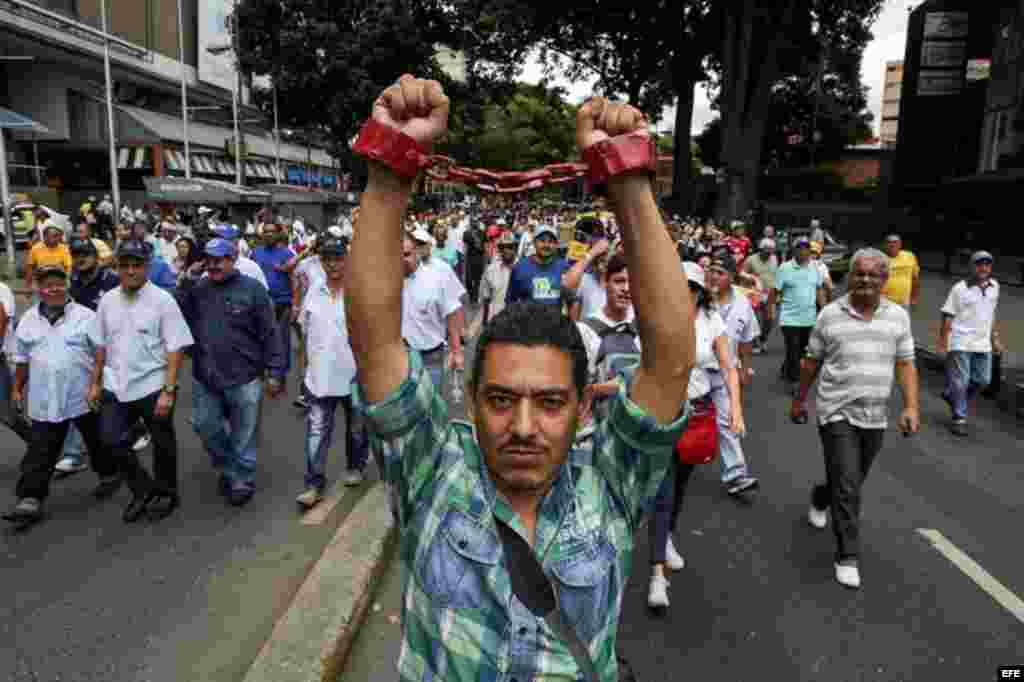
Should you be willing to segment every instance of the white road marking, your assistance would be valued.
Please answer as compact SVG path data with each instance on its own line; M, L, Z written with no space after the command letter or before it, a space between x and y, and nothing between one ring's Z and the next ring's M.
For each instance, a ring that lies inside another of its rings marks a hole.
M322 525L333 510L343 498L348 490L339 479L334 485L326 496L315 506L303 514L300 521L301 525Z
M934 548L942 554L1001 605L1024 624L1024 601L1003 585L980 565L954 545L937 530L918 528L917 532L930 541Z

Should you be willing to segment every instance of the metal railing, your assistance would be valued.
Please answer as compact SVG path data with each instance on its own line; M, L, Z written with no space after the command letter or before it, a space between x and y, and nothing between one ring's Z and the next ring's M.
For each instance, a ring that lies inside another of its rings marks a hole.
M23 187L46 187L48 184L47 167L43 166L16 164L8 164L8 169L9 181L12 188Z

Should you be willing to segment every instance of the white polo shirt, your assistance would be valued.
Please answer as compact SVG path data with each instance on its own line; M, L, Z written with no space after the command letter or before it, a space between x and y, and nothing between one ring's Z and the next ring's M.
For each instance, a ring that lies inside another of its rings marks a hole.
M305 279L305 295L307 299L311 293L325 283L326 279L326 274L323 268L320 256L318 255L305 259L296 267L295 272L298 277Z
M444 343L447 337L447 317L462 307L461 297L467 292L450 266L439 259L433 258L427 263L421 264L413 274L405 278L403 290L402 319L402 335L411 348L418 351L432 350Z
M970 285L965 281L961 281L953 286L940 312L952 317L952 330L949 342L949 349L955 351L991 353L991 336L999 294L999 286L995 279L990 279L984 291L976 285Z
M164 384L168 353L179 351L193 344L194 340L179 308L172 295L147 282L133 298L127 298L120 286L105 294L100 300L92 336L95 345L106 349L106 364L103 375L104 388L114 394L120 402L136 401L159 391Z
M356 373L356 363L349 341L343 295L333 299L325 283L321 283L309 290L298 320L306 337L308 364L305 378L306 386L316 398L348 396Z
M26 395L26 416L33 421L56 423L82 416L89 411L88 394L95 362L95 349L90 336L97 314L84 306L68 301L63 316L52 325L40 313L38 304L28 309L18 326L12 359L15 364L27 364L29 369L28 389Z
M0 352L10 354L14 353L14 348L16 305L16 300L13 292L7 284L0 282L0 302L7 316L8 321L5 338L1 340Z
M732 300L726 304L716 303L713 308L719 313L725 326L725 331L731 356L735 365L739 366L738 346L742 343L751 343L760 333L760 327L748 298L733 285L732 290Z

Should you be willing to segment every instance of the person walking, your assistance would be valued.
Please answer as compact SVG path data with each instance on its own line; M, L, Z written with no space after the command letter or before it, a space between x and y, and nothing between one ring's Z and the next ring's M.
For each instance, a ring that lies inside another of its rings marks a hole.
M540 224L534 230L534 254L519 260L513 268L506 296L506 304L528 301L560 306L565 302L563 298L563 276L571 269L568 261L558 256L558 233L550 224ZM569 294L569 288L564 288L565 292Z
M262 234L263 244L253 251L252 258L261 268L268 284L270 297L274 307L274 312L285 355L285 374L291 369L292 335L291 329L292 317L292 288L289 267L296 254L288 245L288 235L284 226L273 222L264 224Z
M821 273L811 259L810 241L802 236L796 241L794 259L786 262L779 268L776 280L777 299L780 303L780 326L785 344L785 358L782 370L783 378L787 381L789 393L793 394L800 379L800 362L815 322L819 305L824 305L825 289Z
M768 237L761 239L758 245L758 251L743 262L742 271L756 277L762 286L762 295L761 304L756 310L761 333L755 341L753 349L753 353L762 353L766 350L769 336L774 327L777 305L777 292L776 288L778 267L778 259L775 253L776 249L775 241Z
M177 300L194 341L191 353L193 361L193 428L200 437L218 476L218 489L231 506L244 506L254 497L260 415L265 376L267 394L274 399L283 393L286 374L284 350L269 294L256 279L240 274L236 268L237 250L232 242L219 238L209 241L205 248L207 276L200 280L191 277Z
M152 251L141 240L129 239L121 244L115 257L121 285L101 297L93 332L93 342L97 349L94 373L89 391L89 402L100 406L100 431L104 445L112 451L123 479L134 495L121 516L125 522L135 522L145 514L157 519L169 516L179 505L177 458L177 442L173 418L178 389L178 374L184 349L192 345L193 338L173 296L149 282L146 277L147 263ZM132 445L131 427L142 419L153 441L153 476L141 467Z
M806 400L816 380L816 416L825 462L826 482L814 487L807 521L815 528L825 528L831 515L836 544L835 579L843 586L856 589L861 586L859 542L862 488L875 459L881 449L888 422L888 406L894 379L900 384L904 405L897 427L906 434L916 433L920 428L918 375L914 361L914 343L908 312L880 295L888 275L889 259L877 249L862 249L852 256L848 294L824 307L813 329L802 368L800 388L790 407L790 418L799 423L807 420Z
M890 274L882 294L888 299L910 311L910 307L918 304L920 293L920 267L916 256L911 252L902 248L903 244L900 236L896 234L891 234L886 238L884 250L890 260Z
M938 342L938 353L946 355L945 386L942 396L949 406L952 413L950 429L955 436L966 436L969 404L991 382L993 354L1005 352L996 324L996 312L1000 291L999 283L992 277L993 255L986 251L977 251L970 257L974 272L969 278L957 282L951 289L941 310L942 321Z

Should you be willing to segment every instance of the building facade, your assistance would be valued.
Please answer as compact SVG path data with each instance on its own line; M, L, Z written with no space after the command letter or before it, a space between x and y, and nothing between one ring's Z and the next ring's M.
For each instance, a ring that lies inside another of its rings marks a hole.
M885 63L879 136L883 147L895 147L898 139L900 101L903 75L903 61L889 61Z
M233 0L107 0L114 110L114 136L122 202L137 208L147 202L143 177L184 177L186 166L181 84L184 79L188 90L189 164L193 177L235 182L235 150L241 153L243 185L279 182L336 189L339 179L335 161L323 150L284 142L278 146L272 121L252 105L250 79L237 77L228 22ZM58 198L63 211L75 208L85 196L109 193L111 187L102 23L99 0L0 0L0 106L31 118L47 132L8 133L8 159L14 169L36 169L22 175L42 177L41 184ZM235 144L232 103L238 89L241 144ZM179 8L182 28L179 42Z

